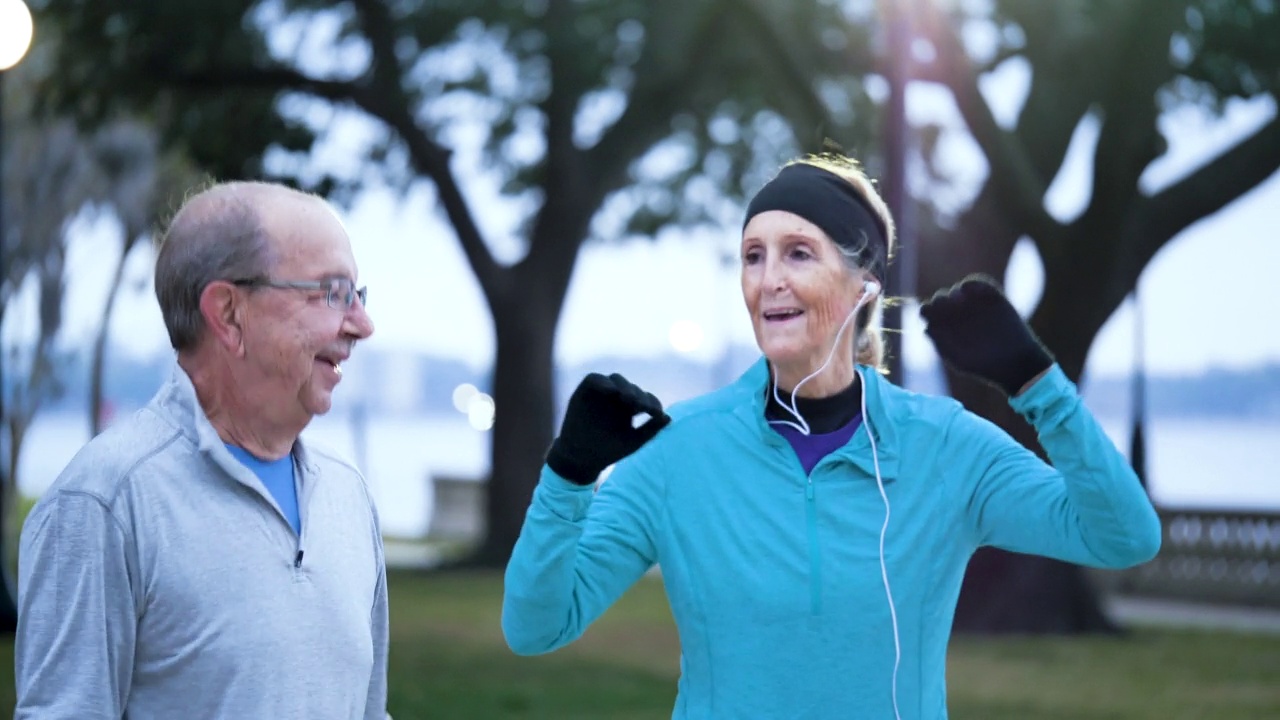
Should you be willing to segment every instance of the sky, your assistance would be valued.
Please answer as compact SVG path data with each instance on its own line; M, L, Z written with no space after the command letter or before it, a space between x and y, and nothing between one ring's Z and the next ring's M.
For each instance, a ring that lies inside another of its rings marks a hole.
M1278 222L1280 218L1280 175L1274 177L1218 214L1189 228L1157 256L1142 276L1140 290L1146 323L1146 361L1152 372L1191 375L1209 368L1246 368L1280 361L1280 333L1269 309L1280 303ZM684 235L669 232L657 240L590 245L580 254L557 337L557 358L575 364L608 355L657 356L677 348L707 362L717 359L727 343L754 343L739 291L736 266L723 266L721 255L738 242L736 226ZM455 358L482 369L491 362L495 342L486 304L428 183L401 199L378 187L364 192L342 216L351 235L363 282L369 285L369 310L377 329L368 345ZM1151 192L1172 182L1276 115L1275 102L1268 99L1231 104L1222 119L1188 106L1160 118L1171 147L1143 176L1143 188ZM112 219L85 216L73 231L65 322L67 343L85 343L96 327L109 284L110 265L119 254L119 231ZM986 173L986 163L964 129L948 93L937 87L919 84L908 96L908 113L913 124L937 119L950 128L942 144L942 166L953 178L952 187L923 189L950 203L963 203ZM125 288L119 298L111 332L127 353L140 357L169 351L150 283L151 247L140 247L128 258ZM1078 127L1063 168L1050 187L1044 206L1055 217L1066 221L1086 207L1097 121L1087 117ZM458 160L463 187L480 223L502 254L512 243L513 206L498 196L491 178L478 171L474 153L462 151ZM1089 359L1088 373L1119 375L1130 371L1133 355L1133 312L1126 304L1105 326ZM1014 59L984 79L982 89L1000 122L1013 124L1029 85L1029 69ZM1033 307L1043 282L1039 261L1028 242L1016 251L1005 281L1009 295L1024 314ZM317 162L342 166L372 133L361 120L335 118L336 131L318 153ZM913 305L907 307L906 358L911 367L926 367L935 360ZM9 341L31 336L36 312L29 292L15 307L4 333Z

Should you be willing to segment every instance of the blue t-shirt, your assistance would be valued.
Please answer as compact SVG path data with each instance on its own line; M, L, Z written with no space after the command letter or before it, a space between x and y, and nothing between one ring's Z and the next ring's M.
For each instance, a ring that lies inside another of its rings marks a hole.
M819 398L794 397L795 408L808 424L811 433L807 435L799 431L795 415L771 391L766 399L766 416L773 428L787 440L795 452L806 474L810 473L823 458L847 444L861 425L861 382L852 382L843 390L833 395Z
M861 413L841 427L829 433L814 433L806 435L787 425L775 425L775 429L789 442L796 454L806 474L810 473L823 458L847 444L861 425Z
M255 473L275 500L296 533L300 533L300 520L295 479L295 469L292 454L274 461L262 461L238 446L226 444L227 448L235 458Z

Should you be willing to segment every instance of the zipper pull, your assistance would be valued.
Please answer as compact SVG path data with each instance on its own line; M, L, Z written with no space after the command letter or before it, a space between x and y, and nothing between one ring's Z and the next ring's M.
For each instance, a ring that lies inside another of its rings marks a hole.
M295 569L300 569L302 564L303 556L303 551L299 549L295 557L294 566Z
M809 501L814 499L814 489L812 479L810 478L807 483L806 488L806 497Z

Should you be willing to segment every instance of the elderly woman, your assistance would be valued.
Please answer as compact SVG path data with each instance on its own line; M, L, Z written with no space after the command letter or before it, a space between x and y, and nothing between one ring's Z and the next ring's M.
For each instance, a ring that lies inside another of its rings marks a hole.
M977 547L990 546L1096 567L1125 568L1151 559L1160 547L1160 521L1134 473L1082 403L1077 391L999 290L983 279L970 279L931 299L921 311L942 360L1005 389L1013 407L1034 425L1052 466L952 399L908 392L883 378L877 319L879 288L895 237L887 207L854 161L814 155L787 164L749 203L741 241L741 289L763 357L730 386L664 410L658 400L619 376L589 375L575 391L547 459L506 574L502 626L509 647L519 654L545 653L570 643L650 568L659 563L683 652L673 719L946 718L945 660L952 619L966 565ZM607 480L595 488L600 472L617 463Z

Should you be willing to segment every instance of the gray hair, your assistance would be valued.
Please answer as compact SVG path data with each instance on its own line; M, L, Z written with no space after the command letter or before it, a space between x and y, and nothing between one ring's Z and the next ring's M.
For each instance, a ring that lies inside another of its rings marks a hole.
M894 257L897 239L895 222L889 207L876 189L875 185L856 160L838 153L819 153L791 161L811 164L839 175L852 184L857 192L883 224L885 232L885 246L882 250L872 245L871 239L862 233L858 247L848 248L832 241L843 256L852 274L870 273L875 275L877 270L883 271ZM884 290L881 294L860 309L854 323L857 340L855 351L856 362L876 369L881 372L887 372L885 361L885 344L880 319ZM876 279L884 286L887 279L876 275Z
M885 366L883 330L879 322L881 311L880 296L877 297L859 309L857 317L853 321L856 339L855 352L855 360L858 364L867 365L877 370L884 370ZM869 271L864 266L870 244L869 238L863 233L860 238L859 247L851 248L832 242L841 254L850 273L856 275Z
M179 352L194 349L204 335L205 323L200 307L200 298L207 286L214 281L256 278L266 274L273 262L271 239L263 224L257 207L235 191L223 192L228 184L211 188L193 197L178 211L160 241L155 270L155 290L172 347Z

